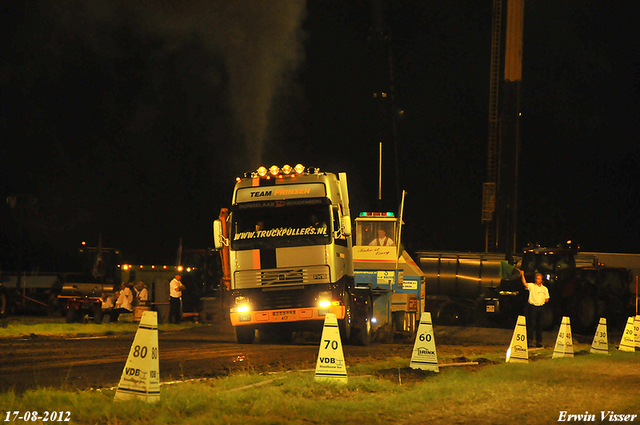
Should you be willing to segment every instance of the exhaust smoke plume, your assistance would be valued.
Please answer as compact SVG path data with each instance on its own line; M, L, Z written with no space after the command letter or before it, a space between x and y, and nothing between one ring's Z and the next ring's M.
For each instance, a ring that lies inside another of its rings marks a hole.
M248 158L237 161L245 166L260 163L268 137L272 102L279 90L291 82L286 78L292 75L302 59L301 25L305 15L306 2L302 0L230 0L163 2L121 2L109 0L97 1L74 0L60 3L42 1L39 7L46 8L51 20L66 31L71 27L91 46L105 56L118 56L118 37L143 35L162 39L167 53L174 53L195 40L202 44L213 58L221 58L226 70L228 101L239 129L242 133ZM222 79L218 74L201 79L219 85ZM137 40L126 40L133 44Z
M294 71L302 60L301 24L305 14L305 1L299 0L272 1L268 0L248 0L226 1L193 2L181 11L167 9L154 13L151 25L166 31L168 36L198 34L212 51L222 55L229 78L230 105L244 137L249 160L252 165L261 163L270 123L272 102L279 89L288 84L286 77Z

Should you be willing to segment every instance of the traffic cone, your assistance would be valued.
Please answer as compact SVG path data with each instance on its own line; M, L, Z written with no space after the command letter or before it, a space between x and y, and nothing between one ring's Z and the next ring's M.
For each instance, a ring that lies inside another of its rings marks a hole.
M141 320L132 345L115 395L114 400L140 399L149 402L157 402L161 398L159 389L160 383L158 349L158 337L157 312L145 311L142 315Z
M439 372L435 341L431 316L431 312L423 312L419 325L417 333L410 365L411 368L415 369L430 370L435 372Z
M598 326L595 333L591 348L590 353L605 354L609 355L609 350L607 333L607 329L606 318L600 318Z
M640 315L636 315L634 321L634 334L635 344L636 350L640 350Z
M574 357L572 336L570 324L570 319L568 316L564 316L561 323L558 334L552 358L569 357Z
M331 313L326 313L320 345L315 374L315 381L332 381L346 384L348 380L339 329L335 314Z
M506 362L528 362L528 352L527 337L526 320L525 316L519 315L516 324L509 348L506 355Z
M635 345L634 326L634 317L629 317L622 336L621 341L618 348L620 351L635 352Z

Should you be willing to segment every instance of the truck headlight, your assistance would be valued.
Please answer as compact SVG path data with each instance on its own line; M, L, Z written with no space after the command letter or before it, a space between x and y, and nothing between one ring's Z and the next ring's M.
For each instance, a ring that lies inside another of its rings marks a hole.
M243 297L237 297L235 300L235 304L233 308L232 307L231 312L242 313L248 313L250 310L250 304L249 300Z
M318 304L320 308L329 308L332 304L332 299L333 295L332 291L320 291L317 298L318 300Z

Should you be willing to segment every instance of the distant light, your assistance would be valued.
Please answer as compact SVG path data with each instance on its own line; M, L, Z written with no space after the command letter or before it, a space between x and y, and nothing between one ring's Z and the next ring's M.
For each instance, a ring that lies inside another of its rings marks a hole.
M86 243L87 242L83 241L82 240L81 245L85 246L83 245L86 245Z
M182 272L183 270L183 266L178 266L177 269L178 271Z

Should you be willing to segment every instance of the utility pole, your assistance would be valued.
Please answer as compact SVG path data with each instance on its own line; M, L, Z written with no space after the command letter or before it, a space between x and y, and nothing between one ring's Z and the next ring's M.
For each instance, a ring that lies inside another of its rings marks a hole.
M524 0L507 0L507 26L505 36L504 80L500 80L500 51L503 37L502 28L503 0L494 0L492 27L492 43L491 62L487 180L483 187L482 221L485 225L486 240L485 252L504 252L508 254L514 253L517 247L518 169L520 146L520 105L522 70L522 59Z
M385 20L387 9L387 0L372 0L372 24L370 38L372 53L374 81L373 93L374 109L372 116L373 125L378 127L374 133L377 138L376 145L379 152L379 170L377 204L378 210L394 210L400 203L400 187L397 130L398 113L395 101L394 71L390 32Z

